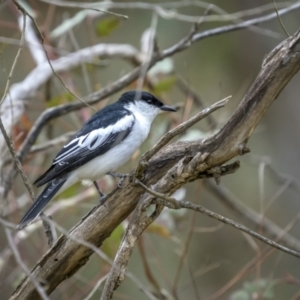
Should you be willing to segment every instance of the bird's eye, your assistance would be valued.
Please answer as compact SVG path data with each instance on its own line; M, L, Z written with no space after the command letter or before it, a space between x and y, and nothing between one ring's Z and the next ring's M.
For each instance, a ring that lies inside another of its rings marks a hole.
M152 103L152 100L148 99L150 100L147 100L147 103L150 104Z

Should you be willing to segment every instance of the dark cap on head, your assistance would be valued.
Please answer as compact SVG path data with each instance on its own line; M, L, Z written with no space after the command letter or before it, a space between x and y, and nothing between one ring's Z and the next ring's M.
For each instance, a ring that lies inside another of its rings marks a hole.
M164 111L171 111L176 112L176 109L170 106L165 105L158 99L153 95L150 93L142 91L130 91L123 93L120 98L119 101L124 103L128 103L128 104L135 101L144 101L150 105L156 106L157 107Z

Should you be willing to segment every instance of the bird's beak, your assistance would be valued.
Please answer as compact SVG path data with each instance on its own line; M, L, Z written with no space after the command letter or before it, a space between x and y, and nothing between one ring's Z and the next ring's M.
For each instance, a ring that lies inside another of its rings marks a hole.
M176 112L177 111L176 108L170 106L164 105L159 108L163 111L167 111Z

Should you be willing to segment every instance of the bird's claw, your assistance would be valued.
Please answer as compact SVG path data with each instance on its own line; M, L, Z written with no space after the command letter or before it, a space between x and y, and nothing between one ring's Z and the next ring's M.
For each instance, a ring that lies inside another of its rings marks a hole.
M123 181L126 176L126 175L122 177L121 178L118 182L117 185L119 189L122 189L123 187Z
M115 177L120 178L120 179L117 184L118 188L122 189L123 180L128 176L128 174L124 174L112 172L108 172L107 174L113 177Z
M100 205L103 205L107 199L107 197L108 196L104 195L100 197L99 201Z

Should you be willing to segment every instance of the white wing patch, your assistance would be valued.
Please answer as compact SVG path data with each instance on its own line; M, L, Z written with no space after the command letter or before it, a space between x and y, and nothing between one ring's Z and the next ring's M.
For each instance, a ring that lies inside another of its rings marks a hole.
M74 139L64 146L64 148L68 148L73 144L75 145L69 149L58 156L57 156L53 162L53 164L59 163L59 165L64 165L63 161L70 156L75 154L83 148L87 148L90 150L94 150L105 142L105 141L109 136L111 134L126 130L126 129L131 127L135 119L133 115L127 115L121 119L116 123L105 128L96 129L83 136Z

